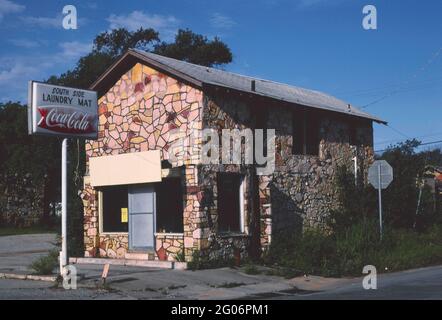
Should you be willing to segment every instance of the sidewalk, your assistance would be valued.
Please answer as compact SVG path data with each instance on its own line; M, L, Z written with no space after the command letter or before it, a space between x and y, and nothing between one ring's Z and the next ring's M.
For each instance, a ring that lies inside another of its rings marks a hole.
M138 299L187 299L191 300L200 299L239 299L252 295L267 294L287 290L296 290L289 280L274 276L258 275L248 275L236 269L226 268L194 271L131 267L127 266L110 266L106 285L106 289L118 291L126 296ZM77 264L77 271L82 279L78 286L93 288L99 287L101 283L101 274L103 266Z

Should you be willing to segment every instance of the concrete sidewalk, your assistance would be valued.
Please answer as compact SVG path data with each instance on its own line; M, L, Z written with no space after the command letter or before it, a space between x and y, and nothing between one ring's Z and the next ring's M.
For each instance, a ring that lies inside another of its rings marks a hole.
M262 294L295 289L290 281L279 277L262 275L248 275L237 269L227 268L194 271L131 267L127 266L111 266L108 275L105 287L110 290L116 291L126 296L137 299L238 299L253 295ZM80 287L99 288L101 283L101 274L103 266L76 264L77 272L81 276Z

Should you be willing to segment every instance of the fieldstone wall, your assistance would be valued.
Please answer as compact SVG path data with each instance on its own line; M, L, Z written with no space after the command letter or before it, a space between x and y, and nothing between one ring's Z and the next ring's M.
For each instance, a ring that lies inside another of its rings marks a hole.
M259 177L260 244L264 250L269 246L272 236L284 231L301 232L305 226L323 226L331 210L336 207L336 188L333 182L337 167L345 164L353 171L352 158L356 156L358 160L358 167L364 178L369 165L373 160L373 135L371 122L325 112L318 112L320 135L319 155L292 155L293 139L293 123L292 118L293 106L275 102L253 99L248 96L225 92L205 92L204 106L205 110L203 128L214 128L221 134L221 129L233 129L256 128L257 114L261 108L267 108L268 112L266 127L276 129L276 166L273 174ZM209 196L209 205L202 207L209 221L215 221L209 228L208 240L211 253L221 247L225 249L232 245L220 246L220 240L216 238L216 182L215 178L216 172L230 171L243 173L248 181L253 172L245 166L210 166L204 165L201 171L201 178ZM356 128L356 145L350 145L351 126ZM246 240L236 248L247 248ZM244 197L250 200L252 195L248 194ZM221 249L219 256L226 255ZM245 219L247 225L251 222Z
M161 160L170 160L173 168L185 165L185 187L197 187L196 175L192 166L198 163L200 143L191 144L188 150L189 154L197 156L177 159L170 157L171 147L179 139L190 137L195 138L196 143L201 135L202 121L202 95L201 91L178 81L149 67L138 63L133 68L123 75L107 93L99 99L99 129L98 140L86 142L86 158L100 156L114 155L124 153L157 150L161 150ZM98 192L90 186L86 176L82 197L84 204L84 210L85 218L84 222L85 256L115 257L119 258L124 256L128 249L128 234L99 234ZM192 235L193 231L192 219L197 215L198 207L198 202L196 194L188 193L186 197L184 217L184 223L186 255L190 256L194 246Z
M0 175L0 225L10 225L14 226L25 227L37 224L43 216L44 212L44 191L45 183L41 181L34 181L31 174L20 175L18 174L11 175Z
M158 260L165 261L175 261L179 260L183 257L184 249L184 236L181 234L156 234L155 239L156 237L156 250L157 254L156 256Z

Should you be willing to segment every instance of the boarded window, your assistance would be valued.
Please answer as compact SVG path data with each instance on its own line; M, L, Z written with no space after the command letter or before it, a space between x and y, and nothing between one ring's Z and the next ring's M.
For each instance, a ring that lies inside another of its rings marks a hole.
M157 232L178 233L183 233L183 198L182 187L180 178L167 178L156 185L157 207Z
M255 128L258 129L263 129L263 143L262 141L263 147L263 156L266 157L267 155L267 130L268 124L267 126L268 118L268 109L264 107L261 106L256 108L256 124ZM256 142L256 134L253 140L254 142L255 144ZM255 145L253 150L257 149Z
M358 144L357 132L356 125L355 123L351 123L349 126L349 144L354 146Z
M127 186L109 186L102 188L102 214L103 220L102 222L103 232L128 232L127 214L128 216L128 191Z
M303 110L293 112L292 116L293 138L293 146L292 153L296 155L319 155L319 122L318 115L313 112Z
M241 177L239 174L229 173L218 173L217 185L218 193L218 219L219 231L224 232L241 232L240 222L241 220L240 213L241 215L240 204L240 195Z

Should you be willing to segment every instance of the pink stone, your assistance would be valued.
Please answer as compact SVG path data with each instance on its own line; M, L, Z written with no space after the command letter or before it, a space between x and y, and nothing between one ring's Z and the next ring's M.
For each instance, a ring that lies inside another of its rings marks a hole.
M149 147L150 149L154 149L156 144L154 135L152 134L151 134L148 139Z
M117 125L117 126L121 125L123 121L123 117L118 115L114 115L113 118L113 123Z
M159 82L157 81L153 81L152 84L152 91L154 92L158 92L159 90Z
M120 136L121 140L124 141L127 139L127 132L122 132Z
M129 129L134 132L139 132L141 126L139 126L141 125L135 122L133 122L129 125Z
M163 98L163 101L162 101L164 105L166 105L170 103L171 101L172 103L172 99L173 95L169 94L167 95Z
M148 138L146 137L148 137L148 133L144 127L141 127L140 129L140 133L138 134L142 137Z
M117 130L111 130L109 133L109 134L112 138L116 140L117 139L119 138L119 134Z
M195 92L196 91L192 90L187 94L186 101L189 102L194 102L196 100L195 97Z
M199 114L199 110L193 110L190 112L190 116L188 117L189 121L192 121L198 118Z
M128 99L128 106L132 106L136 101L136 100L135 96L131 95Z
M116 115L121 115L121 107L119 106L117 106L113 108L112 112Z
M159 108L155 108L153 111L153 120L154 120L158 119L160 115L160 111Z
M140 145L140 151L147 151L149 150L148 146L148 142L144 141L145 142L141 142Z
M175 112L180 112L181 110L181 101L176 101L174 102L173 103L173 108Z
M112 92L109 92L106 97L108 102L112 103L114 102L115 96Z

